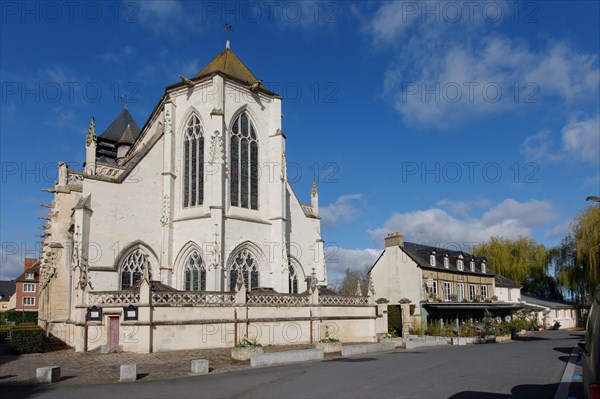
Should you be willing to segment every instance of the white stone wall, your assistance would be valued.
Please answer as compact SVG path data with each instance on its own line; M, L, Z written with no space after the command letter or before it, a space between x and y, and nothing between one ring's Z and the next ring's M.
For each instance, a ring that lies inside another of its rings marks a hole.
M377 298L386 298L390 305L396 305L400 299L408 298L412 304L417 304L424 298L423 287L423 281L421 269L417 265L408 255L397 246L387 247L382 255L373 267L370 273ZM419 306L416 306L416 312L419 312Z
M288 292L287 254L291 255L299 276L299 291L306 289L304 278L314 270L320 284L326 285L326 273L320 229L320 219L306 217L291 187L286 183L284 167L285 141L281 132L281 99L251 94L243 87L227 82L223 94L223 79L217 75L211 80L190 90L186 88L170 93L168 101L153 117L129 157L148 148L156 134L166 131L121 184L88 178L84 182L84 196L91 195L92 214L89 229L91 279L95 290L119 290L118 266L132 244L139 245L150 255L153 278L183 290L183 262L191 247L198 250L207 266L207 290L228 290L227 271L231 254L243 243L250 243L260 255L260 285L282 292ZM246 112L255 127L259 144L259 210L253 210L229 206L229 180L220 147L228 160L229 151L228 128L241 112ZM195 113L201 121L204 138L205 179L203 206L183 209L183 137L189 117ZM167 214L168 226L162 223ZM219 258L215 254L215 247L219 248ZM222 110L224 115L220 115L213 110Z
M495 294L498 298L498 301L503 302L516 303L520 302L521 298L521 290L518 288L500 287L496 286L495 290Z

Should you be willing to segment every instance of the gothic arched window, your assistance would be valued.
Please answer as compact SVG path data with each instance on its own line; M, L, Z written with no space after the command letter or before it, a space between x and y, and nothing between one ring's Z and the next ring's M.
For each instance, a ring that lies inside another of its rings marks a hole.
M193 251L189 257L185 265L185 274L184 278L186 291L206 291L206 271L203 262L202 258L197 251Z
M121 281L121 289L127 289L138 283L142 280L145 270L148 270L148 274L150 275L150 264L148 255L140 249L136 249L127 256L123 262L120 269Z
M251 290L258 287L259 283L258 265L251 253L247 250L243 250L238 254L236 255L230 269L230 291L235 291L238 275L241 271L244 280L244 284L247 290Z
M289 293L298 293L298 276L296 271L292 265L289 265Z
M204 187L204 139L202 134L202 130L199 118L194 114L188 120L185 132L184 139L183 157L184 161L183 192L183 207L189 207L199 206L203 204Z
M230 186L231 205L251 209L258 209L258 142L256 132L246 113L244 111L233 123L231 127Z

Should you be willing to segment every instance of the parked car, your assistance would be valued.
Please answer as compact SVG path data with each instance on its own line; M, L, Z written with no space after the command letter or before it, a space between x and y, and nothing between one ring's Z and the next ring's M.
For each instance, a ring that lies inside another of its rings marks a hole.
M586 330L585 342L582 346L583 350L582 361L584 392L586 399L600 399L600 286L598 286L595 292L591 308L590 309Z

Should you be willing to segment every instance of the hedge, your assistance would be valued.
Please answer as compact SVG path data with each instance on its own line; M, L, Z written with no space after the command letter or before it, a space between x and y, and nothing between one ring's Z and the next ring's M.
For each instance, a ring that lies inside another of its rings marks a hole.
M11 340L10 344L12 349L21 353L37 353L42 351L42 347L44 335L43 329L31 323L24 323L16 326L11 332Z
M8 311L3 313L3 319L9 322L20 323L37 323L38 319L38 312L24 311L26 312L20 311Z

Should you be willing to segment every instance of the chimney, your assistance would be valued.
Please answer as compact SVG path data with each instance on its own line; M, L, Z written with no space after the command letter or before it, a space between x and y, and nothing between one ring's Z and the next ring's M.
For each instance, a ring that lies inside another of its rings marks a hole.
M37 259L33 258L25 258L24 261L24 271L26 271L31 267L37 262Z
M385 239L384 238L385 246L386 248L391 247L399 246L402 247L404 246L404 237L398 232L394 232L396 233L389 233Z

